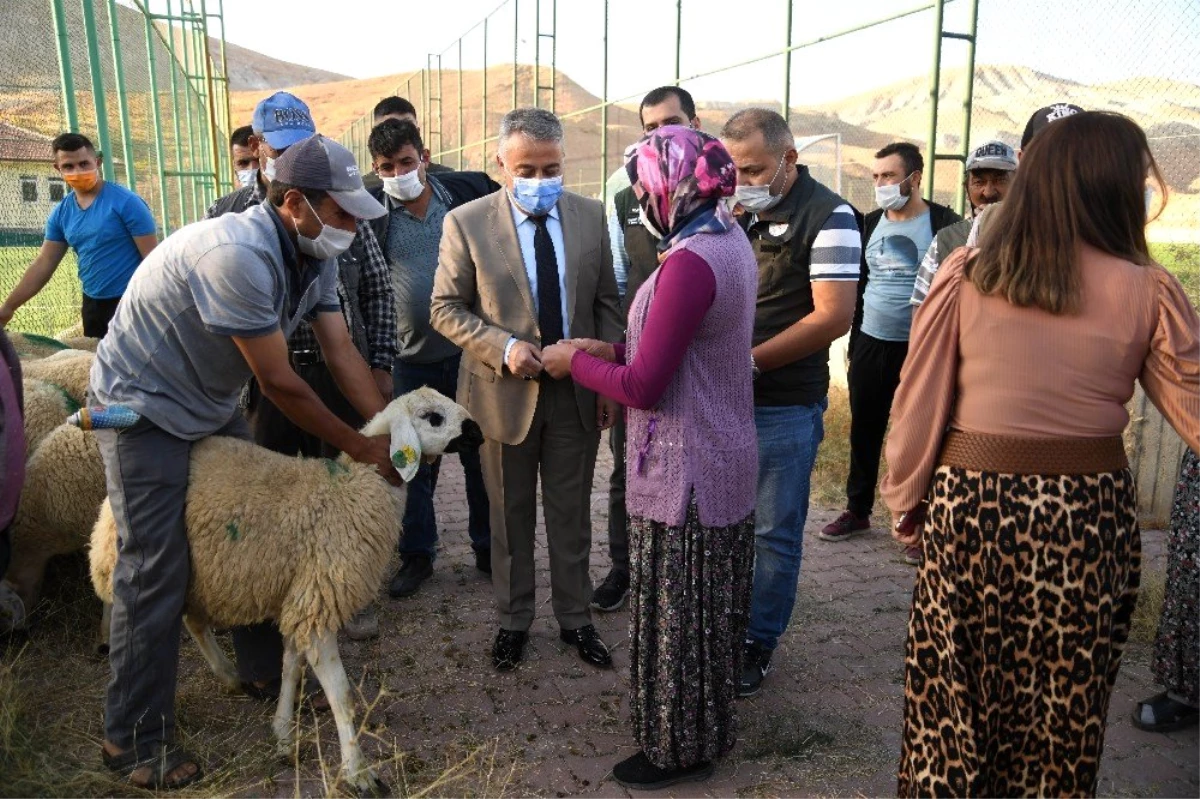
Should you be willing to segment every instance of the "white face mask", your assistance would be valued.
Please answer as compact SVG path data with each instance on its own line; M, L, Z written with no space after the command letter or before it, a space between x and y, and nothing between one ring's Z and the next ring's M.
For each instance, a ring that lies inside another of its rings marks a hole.
M661 239L663 235L646 215L644 209L639 209L639 219L643 227L656 239Z
M304 254L316 259L323 260L337 257L348 249L356 236L356 232L348 232L326 224L319 218L306 197L305 202L322 225L322 229L318 236L314 239L309 238L300 233L297 224L296 229L299 248Z
M392 177L381 177L384 192L401 202L410 202L419 198L424 189L424 185L420 179L419 168L406 173Z
M912 177L911 174L900 182L895 184L876 186L875 191L876 201L880 208L886 211L897 211L903 208L909 201L911 194L905 196L901 190L901 185Z
M252 186L256 181L259 170L256 168L248 168L250 169L237 170L237 178L239 185L243 188Z
M1151 212L1155 190L1147 185L1144 191L1144 198L1146 213L1149 218Z
M768 210L780 202L782 195L772 195L770 189L783 168L785 157L781 157L778 167L768 184L759 186L737 186L735 192L737 200L746 210L755 213L760 213Z
M274 181L276 173L276 159L268 157L263 170L264 175L267 181Z

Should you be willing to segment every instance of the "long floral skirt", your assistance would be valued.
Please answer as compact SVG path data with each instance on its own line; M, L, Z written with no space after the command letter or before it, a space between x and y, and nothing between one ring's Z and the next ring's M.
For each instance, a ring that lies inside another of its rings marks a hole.
M740 677L742 644L747 626L753 575L754 541L753 516L726 528L706 528L700 522L695 504L691 505L683 527L672 527L632 515L630 519L631 574L631 709L635 739L652 763L664 769L684 768L725 755L736 742L735 692Z
M1153 669L1156 681L1194 705L1200 704L1200 581L1200 460L1190 449L1185 452L1174 497L1168 542L1166 583L1163 606L1156 639Z
M1083 476L1020 476L940 466L935 474L924 540L924 558L915 587L906 650L904 728L898 786L899 796L1094 796L1109 703L1136 602L1141 560L1133 478L1128 470Z

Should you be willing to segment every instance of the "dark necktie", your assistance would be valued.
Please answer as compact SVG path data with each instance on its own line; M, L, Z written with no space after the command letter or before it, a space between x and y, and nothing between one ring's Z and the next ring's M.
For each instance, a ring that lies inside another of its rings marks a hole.
M559 341L564 337L565 328L561 304L561 295L557 260L553 241L547 227L548 216L530 216L536 228L534 242L538 290L538 321L541 333L541 346L546 347Z

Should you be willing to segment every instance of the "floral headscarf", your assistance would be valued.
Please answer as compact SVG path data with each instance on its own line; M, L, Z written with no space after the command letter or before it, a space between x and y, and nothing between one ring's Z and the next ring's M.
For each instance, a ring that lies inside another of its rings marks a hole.
M638 143L626 166L633 190L650 225L662 235L658 245L659 252L666 252L687 237L700 233L718 233L729 229L735 224L730 210L722 200L733 195L736 185L736 169L729 154L718 139L686 126L672 125L658 128Z

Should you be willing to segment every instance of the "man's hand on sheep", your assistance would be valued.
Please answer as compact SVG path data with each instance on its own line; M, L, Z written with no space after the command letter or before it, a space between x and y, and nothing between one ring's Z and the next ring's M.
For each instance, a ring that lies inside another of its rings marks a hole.
M511 373L515 376L527 379L532 379L538 376L543 369L542 352L538 346L520 340L514 342L510 348L506 358L506 365Z
M390 484L400 487L404 485L391 460L390 445L390 437L385 435L368 437L360 436L362 443L357 451L347 451L348 455L354 460L361 463L374 466L379 474Z

